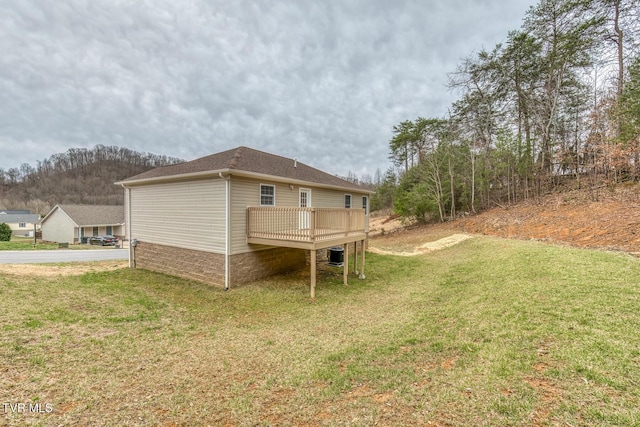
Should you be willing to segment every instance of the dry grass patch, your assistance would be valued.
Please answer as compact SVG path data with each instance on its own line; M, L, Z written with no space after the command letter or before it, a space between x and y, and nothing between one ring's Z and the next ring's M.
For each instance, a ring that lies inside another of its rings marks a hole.
M17 276L49 277L54 276L82 275L89 272L96 272L113 271L122 269L128 266L128 261L112 260L108 261L84 262L53 264L0 264L0 274L6 275Z

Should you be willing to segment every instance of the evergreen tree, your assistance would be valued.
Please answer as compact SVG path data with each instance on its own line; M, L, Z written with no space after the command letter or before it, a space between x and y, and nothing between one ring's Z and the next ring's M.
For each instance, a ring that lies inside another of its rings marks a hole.
M10 241L12 233L12 231L8 224L4 223L0 223L0 241L6 241L6 242Z

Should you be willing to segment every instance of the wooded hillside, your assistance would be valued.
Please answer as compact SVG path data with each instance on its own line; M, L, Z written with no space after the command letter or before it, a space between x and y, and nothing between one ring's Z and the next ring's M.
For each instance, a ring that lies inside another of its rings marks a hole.
M393 136L389 143L390 157L395 166L383 176L379 172L375 179L378 191L372 201L372 208L393 207L401 216L420 221L436 220L443 221L464 212L476 212L501 204L508 205L528 198L537 198L559 189L593 187L640 179L640 2L636 0L541 0L526 13L522 27L507 34L505 43L468 55L450 75L450 89L460 95L445 117L420 117L401 122L393 128Z
M123 147L97 145L93 149L79 148L69 149L66 153L56 154L39 162L34 166L25 163L19 167L6 170L0 169L0 209L28 209L35 213L46 214L55 204L96 204L119 205L124 203L123 188L113 183L156 167L183 161L176 158L134 151Z

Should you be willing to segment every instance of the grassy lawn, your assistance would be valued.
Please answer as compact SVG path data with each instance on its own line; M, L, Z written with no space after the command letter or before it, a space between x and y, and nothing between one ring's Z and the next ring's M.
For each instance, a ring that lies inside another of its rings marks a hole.
M35 239L31 238L25 237L12 236L10 242L0 241L0 250L32 250L34 249L39 250L58 249L58 244L54 243L43 243L40 241L38 241L35 248L33 243Z
M3 422L9 425L224 425L237 426L299 425L574 426L640 425L640 260L623 254L581 250L523 241L476 237L442 251L415 257L367 256L367 279L343 286L341 269L321 272L316 301L308 299L308 273L292 273L226 292L203 285L145 271L124 269L110 272L90 272L75 276L0 276L0 359L3 371L0 377L0 400L9 403L39 403L41 413L13 412L5 406Z
M18 250L48 250L59 249L58 243L45 243L41 241L37 241L36 246L33 245L33 238L13 236L9 242L0 241L0 251L5 250L9 250L13 251ZM114 246L102 246L83 244L69 244L68 248L64 249L110 249Z

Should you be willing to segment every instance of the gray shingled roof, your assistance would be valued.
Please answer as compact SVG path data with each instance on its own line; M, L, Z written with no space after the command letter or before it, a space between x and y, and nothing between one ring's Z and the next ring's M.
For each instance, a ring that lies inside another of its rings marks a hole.
M0 214L32 214L30 210L0 210Z
M36 223L40 220L40 215L38 214L22 213L18 214L6 213L0 213L0 223Z
M295 180L368 192L368 189L335 176L316 169L298 161L280 156L241 146L236 148L187 162L167 166L159 167L124 180L122 183L177 176L210 171L227 171L231 173L238 171L268 175Z
M124 206L106 205L57 205L79 226L91 226L114 225L123 224L125 215L124 212Z

